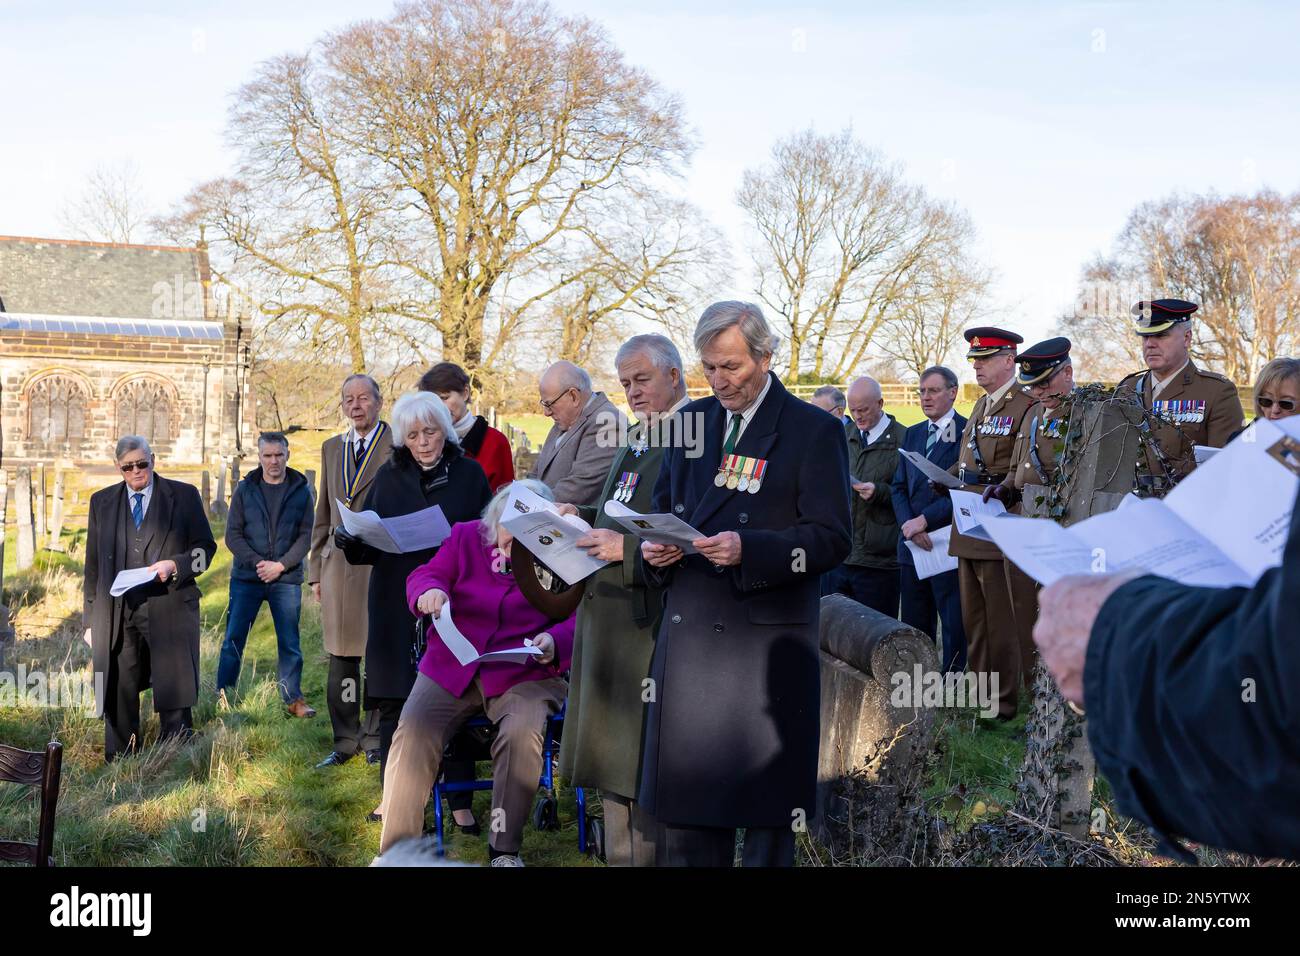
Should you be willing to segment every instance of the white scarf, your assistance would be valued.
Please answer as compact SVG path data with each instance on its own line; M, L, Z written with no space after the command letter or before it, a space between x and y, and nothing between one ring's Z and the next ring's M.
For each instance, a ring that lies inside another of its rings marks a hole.
M468 409L462 419L454 423L454 428L459 438L464 439L477 420L477 416Z

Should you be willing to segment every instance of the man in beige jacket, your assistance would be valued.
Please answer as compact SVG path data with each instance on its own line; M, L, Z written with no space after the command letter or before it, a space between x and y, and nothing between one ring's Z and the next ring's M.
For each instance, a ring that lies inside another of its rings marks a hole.
M307 579L321 607L323 642L329 657L327 700L334 736L334 748L316 767L338 766L363 750L369 763L378 763L378 712L366 711L364 725L361 719L362 690L361 663L367 640L367 600L370 566L351 565L333 543L333 530L342 522L336 500L358 510L379 468L391 457L393 446L388 424L380 420L382 401L378 385L369 375L355 374L345 379L342 389L342 409L351 426L346 433L329 438L322 445L320 490L317 496Z
M620 441L627 431L623 415L602 392L593 392L590 377L586 371L567 361L559 361L547 368L539 382L539 398L544 411L554 422L536 462L526 477L541 479L552 491L556 500L581 506L595 504L614 459L621 449Z

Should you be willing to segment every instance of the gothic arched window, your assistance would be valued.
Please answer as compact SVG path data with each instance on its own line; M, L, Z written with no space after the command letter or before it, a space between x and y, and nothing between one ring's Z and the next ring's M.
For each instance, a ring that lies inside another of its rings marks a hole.
M137 379L125 383L118 391L116 397L116 432L118 436L132 434L144 436L151 444L172 441L174 414L173 403L168 391L161 383L146 379Z
M75 379L57 375L51 375L41 379L32 386L28 393L29 423L29 438L34 444L49 445L80 441L85 438L87 395L83 386Z

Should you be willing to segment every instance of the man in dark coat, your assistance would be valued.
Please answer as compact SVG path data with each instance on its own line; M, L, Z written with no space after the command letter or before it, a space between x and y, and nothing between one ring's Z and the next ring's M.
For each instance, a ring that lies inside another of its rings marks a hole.
M1295 688L1300 681L1300 641L1296 640L1295 609L1300 606L1300 506L1295 507L1281 566L1267 571L1252 588L1195 588L1154 576L1094 575L1066 577L1042 591L1034 639L1066 698L1086 705L1090 744L1122 811L1150 826L1161 839L1162 850L1190 862L1194 859L1171 835L1257 855L1300 859L1300 709L1295 706Z
M619 349L615 364L630 408L637 421L612 466L594 506L573 509L594 526L592 534L576 543L593 556L611 562L587 580L584 598L578 609L564 732L560 752L560 773L574 785L599 789L604 813L606 861L613 866L654 866L661 837L656 823L637 802L646 706L646 683L662 608L662 592L647 582L637 555L639 541L603 512L604 503L612 499L640 512L648 511L664 452L674 433L672 414L686 404L686 386L680 353L670 340L659 334L634 336Z
M665 456L653 496L652 511L672 513L706 536L691 542L692 555L673 545L641 545L649 580L667 584L666 604L653 658L640 801L664 826L663 862L672 865L731 865L736 828L745 827L745 865L793 865L795 834L814 814L819 732L819 576L842 562L850 550L848 465L841 423L821 410L791 396L769 370L776 339L757 305L722 301L705 309L695 331L695 345L714 394L682 408L684 425L698 421L702 447L672 447Z
M965 672L967 653L956 569L923 579L918 578L910 549L905 542L909 541L926 550L931 550L930 534L951 525L952 505L950 496L937 494L925 474L901 456L893 479L892 504L901 529L896 549L900 567L901 621L932 636L937 636L936 617L942 626L942 664L944 671ZM957 376L947 367L935 366L922 372L918 388L924 420L906 429L902 448L925 456L939 468L947 470L959 460L960 442L967 420L953 409L958 387Z
M316 712L304 700L300 683L303 664L299 628L305 560L309 551L314 509L312 494L304 475L288 466L289 450L287 437L281 432L266 432L258 437L259 466L242 479L233 494L226 523L225 542L233 557L230 581L227 627L220 653L217 676L217 691L222 694L237 685L247 638L264 602L269 606L277 637L279 692L292 717L313 718Z
M217 548L197 489L154 474L155 458L145 437L129 435L118 440L114 458L124 481L94 493L90 500L83 591L83 619L88 626L86 638L92 649L96 688L96 715L105 718L105 761L136 751L140 742L139 694L152 686L153 705L161 721L160 739L192 734L192 712L199 688L200 592L194 580L209 567ZM151 579L114 598L110 591L120 571L142 569L154 573Z

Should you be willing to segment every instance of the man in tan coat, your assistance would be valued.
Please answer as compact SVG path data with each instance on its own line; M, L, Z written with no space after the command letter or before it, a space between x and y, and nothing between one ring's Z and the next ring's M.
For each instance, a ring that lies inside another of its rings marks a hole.
M1011 594L1001 552L995 544L959 533L955 521L948 552L958 558L958 578L963 619L968 643L969 668L977 674L998 674L998 718L1009 721L1017 712L1019 684L1031 677L1034 648L1031 640L1022 645L1016 623L1016 613L1036 614L1036 595L1031 587L1023 594ZM984 395L977 400L963 432L960 458L950 471L964 483L965 489L982 493L984 486L1000 484L1016 465L1012 458L1018 434L1029 426L1025 416L1036 403L1015 381L1016 348L1024 339L1017 334L990 327L968 329L964 335L970 346L968 353Z
M586 371L567 361L558 361L546 369L539 382L540 402L545 412L555 423L548 434L536 462L527 477L539 479L551 489L557 501L583 506L595 504L615 457L621 452L620 440L627 433L623 415L602 392L593 392L590 377Z
M378 763L378 712L367 711L363 727L361 719L362 688L361 663L367 640L367 600L370 566L351 565L333 543L333 530L342 522L336 500L358 510L379 468L390 458L393 448L389 426L380 419L382 400L377 383L369 375L353 374L343 381L342 409L351 426L346 433L329 438L322 444L321 481L317 498L307 579L320 605L324 645L329 657L327 700L334 736L334 750L316 766L320 768L342 764L363 750L369 763Z

